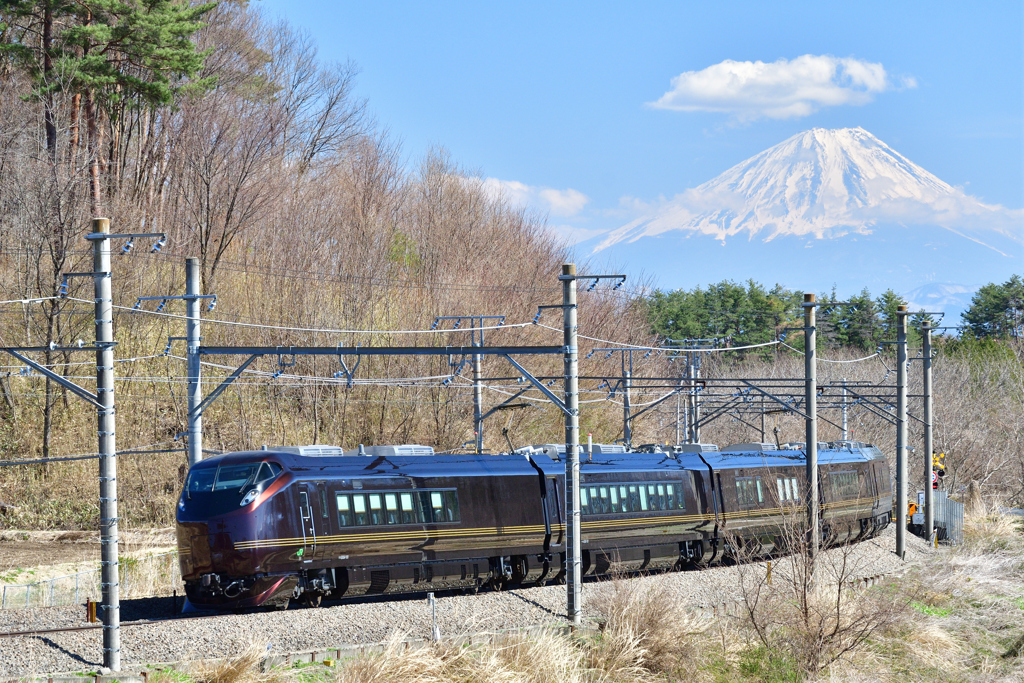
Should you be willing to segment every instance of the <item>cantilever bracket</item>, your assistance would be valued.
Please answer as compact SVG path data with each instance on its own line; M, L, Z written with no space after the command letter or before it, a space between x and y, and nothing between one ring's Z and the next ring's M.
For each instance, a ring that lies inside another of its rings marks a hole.
M258 355L252 355L247 359L212 391L193 411L189 411L191 416L193 412L197 416L201 416L207 406L214 400L232 383L236 380L249 365L259 357Z
M573 413L568 409L564 402L553 393L540 381L509 355L503 354L506 359L519 371L539 390L567 416L572 416Z
M15 351L9 348L3 350L22 362L59 384L100 409L107 409L107 406L105 406L98 401L98 396L90 392L67 379L61 375Z
M527 403L514 404L513 401L529 390L527 389L522 389L501 403L495 406L481 416L480 420L485 420L493 414L498 411L509 409L524 407L534 407L533 404Z
M350 370L345 362L341 353L338 354L338 359L342 369L340 373L346 378L347 388L353 388L353 377L361 361L361 354L356 353L357 361ZM334 375L337 377L338 373Z

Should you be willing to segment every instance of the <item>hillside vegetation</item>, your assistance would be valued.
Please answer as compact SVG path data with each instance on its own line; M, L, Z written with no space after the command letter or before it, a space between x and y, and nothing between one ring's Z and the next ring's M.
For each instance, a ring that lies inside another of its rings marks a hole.
M165 232L168 246L156 254L140 239L130 253L113 258L119 450L144 450L119 456L119 497L125 526L169 525L186 463L179 436L186 428L184 346L184 306L179 300L132 309L138 297L184 294L184 257L199 258L204 292L217 295L217 309L202 313L205 345L467 345L469 333L429 331L437 315L506 315L506 329L486 331L487 344L562 344L559 310L546 310L537 326L528 325L540 305L560 304L559 265L572 257L539 217L488 191L482 180L436 148L412 160L353 93L356 65L324 63L310 39L243 2L196 5L164 0L145 4L111 2L88 17L77 3L0 2L0 300L0 345L68 346L93 339L92 282L71 277L69 297L57 297L65 273L91 271L91 256L84 238L97 211L110 218L113 232ZM473 437L469 368L460 357L362 358L352 384L332 376L341 368L338 358L280 356L260 359L204 413L205 448L215 451L301 443L366 444L419 442L441 449L459 448ZM1022 501L1024 412L1020 345L998 340L980 344L949 343L936 361L937 444L946 452L953 491L974 478L1005 501ZM619 357L587 353L610 342L650 345L667 336L732 336L731 345L757 340L793 319L795 293L720 285L701 297L651 293L632 281L623 289L580 287L581 374L619 377ZM87 404L10 358L0 364L0 461L45 460L92 452L96 442L94 413ZM97 521L95 460L0 467L0 527L94 528ZM561 440L561 414L534 392L535 409L495 415L484 426L485 447L493 451L513 446ZM802 377L802 359L782 346L707 357L705 376ZM596 379L581 382L582 432L603 443L622 438L621 400ZM675 442L676 404L669 400L634 423L634 443ZM877 359L848 365L821 365L821 381L843 378L891 382L892 348ZM36 358L87 388L94 387L92 355L58 350L36 353ZM485 407L494 406L522 388L507 361L487 358ZM854 359L892 331L881 312L877 332L862 341L824 334L832 359ZM875 442L891 454L894 429L861 408L854 411L853 437ZM761 438L752 428L727 416L704 429L703 440L725 444ZM637 356L634 376L678 377L681 369L662 355ZM203 392L208 392L242 360L207 357ZM767 426L784 440L802 440L802 422L793 415L774 415ZM561 357L534 357L521 360L536 376L561 377ZM666 390L637 390L633 401L640 407ZM866 302L885 312L895 300L888 292L876 303L865 293ZM696 317L693 326L669 310L678 303ZM159 62L157 47L173 51L174 62ZM822 438L838 438L834 428L822 423Z

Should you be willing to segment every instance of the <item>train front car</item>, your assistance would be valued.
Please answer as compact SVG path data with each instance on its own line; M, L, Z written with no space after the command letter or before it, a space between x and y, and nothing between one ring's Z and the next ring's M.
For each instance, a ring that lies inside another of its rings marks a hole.
M177 507L177 541L181 573L189 603L195 608L248 607L260 606L277 594L289 592L295 581L291 571L267 571L265 551L243 546L275 530L283 519L279 497L295 477L281 465L281 459L265 451L249 451L218 456L197 463L191 468Z

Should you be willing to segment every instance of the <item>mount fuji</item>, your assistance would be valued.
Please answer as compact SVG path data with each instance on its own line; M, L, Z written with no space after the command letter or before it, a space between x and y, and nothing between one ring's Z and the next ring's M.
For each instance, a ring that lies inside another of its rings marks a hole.
M824 291L835 287L841 297L868 288L874 295L890 288L923 305L926 301L962 311L976 287L1024 271L1024 212L984 203L937 178L861 128L832 130L814 129L799 134L731 168L719 176L656 206L646 215L608 233L576 245L578 251L594 260L627 265L627 270L652 276L660 287L689 287L729 279L741 281L751 278L769 286L778 283L801 291Z

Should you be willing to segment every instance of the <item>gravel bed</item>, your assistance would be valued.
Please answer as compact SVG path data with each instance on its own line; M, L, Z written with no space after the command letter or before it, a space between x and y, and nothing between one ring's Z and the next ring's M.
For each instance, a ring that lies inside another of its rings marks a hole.
M152 625L128 626L121 629L121 667L126 671L151 663L218 657L232 654L253 643L269 644L270 651L283 653L332 647L345 644L381 642L396 632L415 638L430 638L431 610L424 599L416 599L364 602L309 609L227 615L198 619L175 620ZM509 591L439 597L437 601L438 624L443 637L535 625L564 623L565 586L550 586ZM94 670L101 665L101 631L83 631L0 639L0 677ZM739 572L752 570L753 565L661 574L631 579L644 585L656 585L694 608L705 608L737 598ZM895 533L892 526L877 538L854 546L847 559L853 563L855 578L898 573L908 566L894 555ZM76 607L0 611L0 632L79 625L84 622L84 608ZM122 606L122 621L170 613L170 598L130 601ZM933 551L922 540L907 534L907 562L917 561ZM587 596L602 590L603 582L586 582L584 588L584 616L597 616L587 606ZM785 561L777 561L777 571L784 572Z

